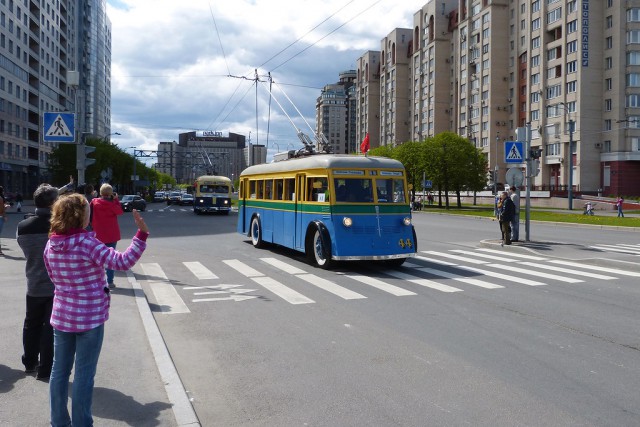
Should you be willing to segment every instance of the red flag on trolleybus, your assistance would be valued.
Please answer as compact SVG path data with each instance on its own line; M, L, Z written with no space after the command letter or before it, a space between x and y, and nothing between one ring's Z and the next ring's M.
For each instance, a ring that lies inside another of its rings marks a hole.
M367 133L365 137L360 146L360 149L363 154L366 154L370 147L369 134Z

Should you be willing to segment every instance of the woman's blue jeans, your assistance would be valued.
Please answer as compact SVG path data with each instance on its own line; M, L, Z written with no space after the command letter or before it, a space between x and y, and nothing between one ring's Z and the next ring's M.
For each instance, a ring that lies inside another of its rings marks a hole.
M50 395L51 426L55 427L80 426L92 426L93 422L91 410L94 379L104 335L104 324L88 331L76 333L64 332L54 329L54 361L49 383ZM67 407L69 380L75 359L75 371L72 389L72 413L70 418Z
M114 270L106 269L107 281L108 284L113 284L114 278ZM110 243L104 244L107 246L115 249L116 247L117 242L112 242L114 243Z

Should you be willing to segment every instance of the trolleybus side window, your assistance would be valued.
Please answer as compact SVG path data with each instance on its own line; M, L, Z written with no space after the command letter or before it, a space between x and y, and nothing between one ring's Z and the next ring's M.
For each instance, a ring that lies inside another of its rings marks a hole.
M263 199L263 182L262 180L258 180L257 182L256 180L256 198L259 199Z
M295 180L292 178L288 178L284 180L284 195L283 199L286 200L293 200L294 197L295 187L294 188Z
M366 179L352 178L335 178L334 183L336 190L336 201L341 202L351 202L362 203L373 202L372 187L371 179L365 178Z
M272 199L273 191L273 181L270 179L266 179L264 182L264 198L268 200Z
M256 186L257 188L257 183L255 180L251 180L250 182L249 180L249 197L253 199L255 199L257 195L257 193Z
M388 179L377 178L376 181L376 190L378 201L383 203L387 202L402 203L406 202L403 181L400 179L386 178Z
M312 177L307 179L307 189L309 193L307 200L311 201L324 202L329 202L329 198L328 181L326 177Z

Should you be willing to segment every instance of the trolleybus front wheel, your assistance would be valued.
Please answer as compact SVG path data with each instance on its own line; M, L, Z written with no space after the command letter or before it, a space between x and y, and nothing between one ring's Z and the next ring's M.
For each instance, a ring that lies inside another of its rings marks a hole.
M255 248L260 248L264 247L264 243L262 238L262 234L261 225L259 217L256 216L252 218L250 230L250 234L252 243Z
M331 255L331 244L329 238L326 234L324 239L320 228L316 228L313 232L307 244L307 257L312 264L320 268L328 269L332 266Z

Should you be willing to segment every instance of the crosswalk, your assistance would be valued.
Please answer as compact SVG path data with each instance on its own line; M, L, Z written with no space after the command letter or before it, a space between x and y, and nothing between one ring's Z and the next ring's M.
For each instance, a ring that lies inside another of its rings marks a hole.
M640 256L640 244L613 244L615 245L607 244L601 244L597 245L592 245L588 247L605 252L612 252L631 255Z
M184 313L190 311L184 300L194 303L209 303L221 301L243 301L274 296L292 305L315 304L318 292L346 301L363 300L376 296L410 297L431 292L456 293L477 289L487 291L498 291L521 286L529 287L573 285L591 281L605 283L623 277L640 277L640 272L527 254L511 253L485 248L478 248L473 250L423 251L398 269L372 268L366 274L361 271L349 271L320 272L312 267L293 260L284 260L272 257L265 257L250 261L238 259L227 259L206 265L192 261L181 263L192 279L185 281L182 275L180 281L187 286L174 287L166 273L158 263L141 263L140 267L162 313ZM172 265L169 275L176 270Z

